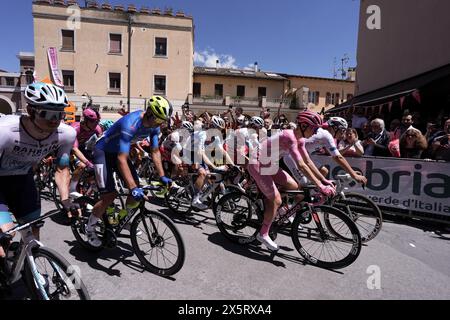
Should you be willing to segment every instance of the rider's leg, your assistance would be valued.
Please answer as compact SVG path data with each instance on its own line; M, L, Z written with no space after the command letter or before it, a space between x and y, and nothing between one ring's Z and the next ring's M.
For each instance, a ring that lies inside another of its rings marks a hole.
M202 190L206 177L206 171L204 168L200 167L198 170L198 176L194 185L196 193L197 194Z
M324 177L326 177L328 175L329 171L325 166L322 166L319 170Z
M82 173L86 166L85 164L80 161L79 161L76 166L76 168L73 173L69 188L69 192L76 192L76 186L77 186Z
M0 212L0 226L1 232L5 232L13 228L15 225L13 222L11 215L9 212ZM5 253L1 245L0 248L0 258L1 258L5 257Z

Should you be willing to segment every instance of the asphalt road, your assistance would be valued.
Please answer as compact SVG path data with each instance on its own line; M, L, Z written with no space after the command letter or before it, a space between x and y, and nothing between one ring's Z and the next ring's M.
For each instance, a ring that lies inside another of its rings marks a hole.
M48 219L42 231L42 242L60 253L72 264L78 266L92 299L211 300L291 300L314 299L450 299L450 230L438 232L433 226L416 223L409 225L403 223L385 221L379 236L364 246L357 261L347 268L335 271L325 270L304 263L288 236L279 235L277 242L283 249L274 258L261 246L239 246L228 241L218 231L211 211L198 214L188 218L173 215L166 209L155 204L147 204L150 208L163 211L173 219L182 234L186 248L186 259L183 269L170 279L160 277L143 270L138 259L134 256L129 238L121 238L116 249L106 249L97 254L87 252L78 245L69 227L61 224L58 218ZM55 206L51 202L43 200L43 213L54 210ZM20 283L15 286L14 298L23 299Z

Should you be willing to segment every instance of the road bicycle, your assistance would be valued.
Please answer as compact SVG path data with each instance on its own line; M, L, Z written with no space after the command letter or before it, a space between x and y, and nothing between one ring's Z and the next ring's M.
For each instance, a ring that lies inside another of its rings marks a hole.
M181 235L177 228L170 218L160 212L148 210L145 206L146 201L142 201L139 207L135 209L129 210L128 214L116 224L111 224L105 211L102 218L95 227L95 231L102 242L102 246L96 247L91 245L86 234L86 226L93 207L98 200L90 197L82 196L73 200L80 205L82 211L82 215L72 223L71 228L76 239L81 246L89 251L98 252L106 248L115 248L119 237L127 225L131 223L130 232L131 241L134 252L147 271L163 276L170 276L175 274L180 271L184 263L185 257L185 246ZM146 193L151 190L156 191L160 191L162 187L156 187L151 185L143 187ZM118 197L122 197L119 193Z
M337 269L346 267L353 263L359 255L361 250L361 236L354 222L342 211L327 205L323 205L324 199L319 193L311 195L316 186L306 186L300 191L282 191L283 202L281 206L290 206L284 215L276 217L269 232L272 239L276 239L278 233L289 225L289 218L296 215L291 225L290 235L296 249L305 260L314 265L324 268ZM224 196L219 200L215 214L215 219L220 232L228 239L239 244L247 244L255 242L257 233L261 228L264 217L263 197L261 193L257 198L252 198L249 194L240 192L233 192ZM294 199L299 196L304 197L300 202Z
M352 186L356 185L356 183L349 174L345 174L341 175L337 175L335 180L336 186L336 196L328 199L328 204L342 211L348 215L357 226L361 235L361 239L363 243L367 242L375 238L381 230L383 221L382 212L378 206L369 198L361 194L353 192L349 192L347 185Z
M206 182L201 192L200 201L214 211L219 198L225 194L234 191L244 191L242 187L239 184L241 173L240 169L237 167L232 167L228 170L212 170L207 176ZM198 176L198 172L191 172L186 174L186 175L175 180L179 188L174 188L170 189L165 198L167 207L173 212L179 214L189 215L193 209L199 211L192 206L192 201L195 191L194 183Z
M20 224L4 233L0 233L0 242L6 254L5 258L0 260L0 273L1 285L6 288L10 288L11 285L23 278L30 295L32 299L43 300L89 300L90 296L81 278L79 270L76 266L72 266L68 261L52 249L46 247L32 236L31 227L39 228L43 226L44 220L57 213L52 213L43 216L31 222L24 224ZM11 242L14 237L15 232L19 232L21 236L20 242Z

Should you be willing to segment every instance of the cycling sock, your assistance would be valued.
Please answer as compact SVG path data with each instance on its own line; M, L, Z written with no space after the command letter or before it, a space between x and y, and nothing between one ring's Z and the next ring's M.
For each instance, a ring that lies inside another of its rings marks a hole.
M266 224L267 223L263 223L263 227L262 225L260 232L260 235L264 237L267 236L268 236L270 228L272 223Z

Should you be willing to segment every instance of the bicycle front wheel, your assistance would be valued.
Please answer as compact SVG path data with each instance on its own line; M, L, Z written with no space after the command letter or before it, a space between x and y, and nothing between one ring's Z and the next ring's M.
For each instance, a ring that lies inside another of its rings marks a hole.
M346 213L355 223L360 232L363 243L374 239L380 231L382 226L382 213L379 207L372 200L365 196L357 193L345 193L345 200L343 196L338 196L332 199L332 206Z
M344 213L332 207L326 206L316 206L311 211L307 208L297 214L291 228L291 234L292 240L296 249L300 254L304 258L310 263L319 267L333 269L337 269L346 267L354 262L360 254L361 248L361 237L357 227L349 217ZM339 231L339 235L335 234Z
M27 260L25 267L25 280L33 299L40 300L90 300L89 294L81 278L80 271L78 267L70 265L68 261L52 249L41 247L32 249L32 253L36 268L37 274L32 272L30 264ZM37 283L40 282L46 293L42 292Z
M173 222L165 215L159 212L146 210L144 207L133 221L130 232L132 245L135 253L139 260L148 271L163 276L170 276L175 274L182 269L185 259L185 248L183 240L180 233Z

